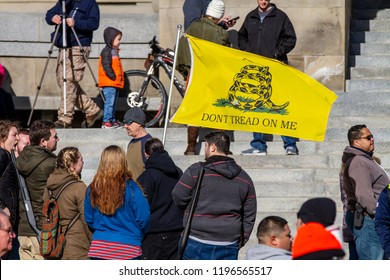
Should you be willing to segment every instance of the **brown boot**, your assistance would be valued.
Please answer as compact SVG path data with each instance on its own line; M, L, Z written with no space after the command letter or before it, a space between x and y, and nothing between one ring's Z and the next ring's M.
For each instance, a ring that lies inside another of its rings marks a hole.
M199 127L195 127L189 126L187 130L187 139L188 145L186 150L184 153L184 155L195 155L195 151L196 143L199 131Z

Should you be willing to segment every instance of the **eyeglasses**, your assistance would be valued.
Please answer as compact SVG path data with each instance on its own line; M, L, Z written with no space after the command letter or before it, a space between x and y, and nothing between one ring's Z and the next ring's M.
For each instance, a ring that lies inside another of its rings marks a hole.
M369 141L371 141L374 137L371 133L370 135L363 137L358 138L361 139L365 139Z
M14 235L15 233L12 228L8 228L10 229L0 229L2 231L8 232L9 235Z
M123 122L124 125L126 125L130 126L134 121L130 120Z

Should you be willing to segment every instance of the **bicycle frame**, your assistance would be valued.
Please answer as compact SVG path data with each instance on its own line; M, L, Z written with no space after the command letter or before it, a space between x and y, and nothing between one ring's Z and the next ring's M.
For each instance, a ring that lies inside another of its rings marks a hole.
M158 125L160 120L163 118L167 108L167 98L168 100L167 90L159 78L159 70L161 66L164 70L164 71L183 99L185 92L185 85L175 74L175 69L173 68L174 54L172 50L160 47L154 37L149 43L151 49L144 63L145 70L137 70L137 69L125 71L125 75L129 82L129 91L127 97L127 104L131 107L139 107L147 114L147 126L151 126ZM177 72L183 75L180 71Z
M184 91L185 93L184 87L177 78L174 74L173 67L173 62L169 56L159 54L157 55L156 55L152 64L147 71L148 75L148 76L153 75L154 75L155 71L160 67L162 67L169 78L171 80L173 76L173 82L176 88L182 97L184 97Z

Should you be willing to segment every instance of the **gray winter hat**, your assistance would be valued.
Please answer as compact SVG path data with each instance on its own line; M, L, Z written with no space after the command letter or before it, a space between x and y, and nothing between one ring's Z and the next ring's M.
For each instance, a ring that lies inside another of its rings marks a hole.
M141 108L137 107L133 107L126 112L124 118L124 124L125 124L129 122L135 122L141 125L141 126L145 126L146 122L146 117L144 113Z

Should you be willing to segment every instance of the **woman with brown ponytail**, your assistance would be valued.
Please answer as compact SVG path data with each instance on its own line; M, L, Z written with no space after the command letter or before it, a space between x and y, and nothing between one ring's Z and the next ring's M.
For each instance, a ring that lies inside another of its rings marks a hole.
M61 259L68 259L72 260L81 259L89 259L88 254L92 235L84 219L84 200L87 187L80 177L83 166L83 157L77 148L73 147L66 147L59 152L57 158L56 167L53 173L49 176L44 196L44 200L49 199L49 190L54 196L58 193L62 186L66 186L57 200L61 222L61 224L65 227L76 217L74 224L69 228L65 235L65 245L62 257Z

